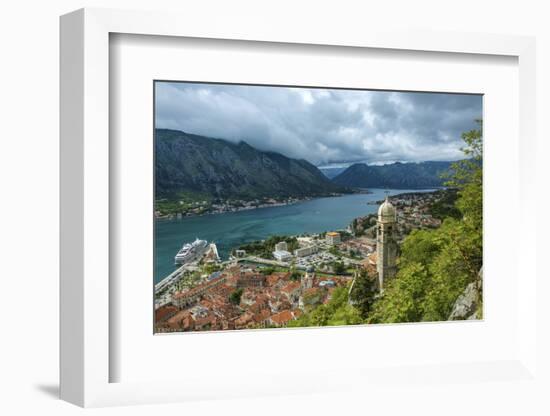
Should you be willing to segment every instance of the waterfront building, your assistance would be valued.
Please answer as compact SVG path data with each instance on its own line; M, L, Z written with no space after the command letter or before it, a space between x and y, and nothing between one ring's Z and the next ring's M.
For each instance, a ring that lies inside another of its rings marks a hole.
M285 250L277 250L273 252L273 254L274 258L279 261L286 262L284 261L289 261L292 257L291 253Z
M397 270L396 266L397 248L397 243L395 234L397 225L396 214L396 209L389 201L387 196L385 201L381 204L378 211L377 226L377 252L376 261L379 280L379 286L382 291L384 281L395 276Z
M336 232L327 232L326 235L326 242L331 245L335 245L340 243L341 241L341 237L340 233Z
M288 251L288 246L286 241L281 241L275 245L275 251Z

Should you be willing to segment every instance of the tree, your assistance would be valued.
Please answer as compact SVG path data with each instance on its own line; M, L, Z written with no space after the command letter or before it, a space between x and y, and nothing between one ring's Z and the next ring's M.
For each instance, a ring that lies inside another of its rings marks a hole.
M300 281L302 277L302 274L299 272L295 270L293 271L292 271L289 277L289 280L294 281Z
M218 264L212 263L208 263L204 265L203 269L204 273L211 274L217 271L219 271L223 268Z
M290 274L289 279L292 281L297 281L301 280L302 275L296 268L295 259L293 258L290 265L289 270Z
M377 291L376 286L376 280L369 277L365 270L361 271L358 271L349 296L352 303L358 310L362 319L366 319L374 302Z
M275 272L275 268L271 267L266 267L261 270L261 273L264 275L270 275L274 273Z
M240 304L241 299L243 292L243 290L244 289L240 288L232 292L229 297L229 301L233 304L236 305Z
M456 206L462 213L462 227L454 237L457 248L469 266L469 272L480 288L482 287L479 273L482 263L483 221L483 173L482 169L483 159L483 121L477 119L478 128L461 134L466 146L461 150L470 158L452 164L453 173L446 185L457 187L459 196ZM466 241L459 241L466 236Z
M333 270L335 274L344 274L346 270L345 266L343 262L334 262L333 265Z
M395 279L389 280L380 299L374 304L372 312L368 318L368 323L385 323L408 322L415 322L422 321L424 312L423 305L426 292L428 288L429 280L429 276L426 267L419 263L413 263L400 269L398 275Z
M468 226L480 231L481 237L482 221L482 183L483 179L482 170L483 151L482 132L482 120L475 120L478 124L479 128L463 133L462 138L467 145L461 149L468 158L451 164L451 169L446 186L457 188L459 196L456 206L462 212L464 220Z
M456 206L456 201L458 197L458 193L456 188L449 188L438 192L438 196L437 200L433 202L429 208L429 212L433 217L438 219L443 220L448 217L459 219L462 217L462 213Z

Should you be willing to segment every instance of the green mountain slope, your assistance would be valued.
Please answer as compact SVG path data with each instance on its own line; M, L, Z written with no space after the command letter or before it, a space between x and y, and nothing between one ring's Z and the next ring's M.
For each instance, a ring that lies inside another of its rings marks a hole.
M198 193L216 198L235 198L244 199L319 196L345 192L345 188L333 183L313 165L306 161L289 158L279 153L262 151L256 149L245 142L235 143L224 140L189 134L180 131L157 128L155 140L155 164L156 198L169 198L183 192Z
M411 163L396 163L378 166L362 164L354 164L331 180L336 184L342 186L358 188L384 188L384 187L396 189L416 189L442 186L445 180L441 178L441 174L448 171L452 162L439 162L427 161L429 162Z

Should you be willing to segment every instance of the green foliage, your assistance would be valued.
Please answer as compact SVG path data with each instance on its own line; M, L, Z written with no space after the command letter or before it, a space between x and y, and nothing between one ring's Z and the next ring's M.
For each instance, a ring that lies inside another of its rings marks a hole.
M203 272L207 274L211 274L217 271L218 271L222 270L222 266L218 264L214 263L208 263L203 266Z
M333 268L334 273L337 274L341 275L346 273L346 268L343 262L341 262L335 261L332 266Z
M432 321L447 320L455 301L469 283L479 279L479 271L482 265L482 140L481 121L480 128L462 134L466 146L463 150L469 159L457 162L452 165L452 173L448 178L446 185L457 189L457 196L455 204L456 211L445 218L440 228L433 230L416 230L406 237L401 247L401 256L399 260L399 268L396 278L387 282L382 294L373 305L372 311L368 316L368 322L376 323Z
M448 317L457 298L469 283L476 279L479 270L481 266L481 248L475 247L475 236L465 227L463 222L450 219L445 222L439 235L440 240L440 251L428 268L431 273L431 281L426 297L424 308L424 320L429 321L446 320Z
M261 272L262 274L267 276L273 274L275 272L275 268L271 267L266 267L261 270Z
M244 289L240 288L232 292L229 297L229 301L233 304L236 305L240 304L241 299L243 292L243 290Z
M289 326L294 327L320 326L349 325L353 325L363 323L359 311L348 303L348 287L339 287L334 290L330 300L327 304L321 305L309 312L302 315L297 319L289 323Z
M370 311L375 299L375 295L377 294L377 289L376 280L368 276L367 272L363 270L364 271L359 271L350 294L350 298L353 304L358 310L362 318L366 319Z
M414 322L422 321L423 313L423 306L427 285L429 278L425 267L420 263L413 263L399 270L399 275L394 279L389 281L384 289L382 297L374 304L372 313L369 317L368 322L373 323Z
M289 279L292 281L297 281L301 280L302 275L303 274L298 271L294 270L293 272L292 270Z
M292 252L299 247L298 239L294 236L271 236L265 240L261 241L255 241L241 245L238 249L246 250L247 254L269 259L273 259L273 252L277 243L284 241L287 243L289 252Z
M353 236L352 233L349 232L345 230L341 230L339 231L341 238L341 240L344 241L350 240Z
M483 179L482 172L482 152L483 148L482 137L482 120L477 120L480 128L463 133L462 137L466 144L462 150L470 158L453 163L452 168L452 175L446 183L446 186L458 188L459 192L459 197L456 204L458 209L462 212L464 221L469 228L482 230L482 183Z
M442 220L448 217L460 219L462 215L461 211L456 207L456 202L458 198L458 193L456 189L447 189L439 192L438 191L439 197L436 201L432 203L429 209L429 213L435 218Z
M155 210L160 212L163 215L171 215L191 213L195 215L199 215L207 211L211 207L212 199L209 195L198 192L179 192L167 195L163 198L157 199L155 202Z

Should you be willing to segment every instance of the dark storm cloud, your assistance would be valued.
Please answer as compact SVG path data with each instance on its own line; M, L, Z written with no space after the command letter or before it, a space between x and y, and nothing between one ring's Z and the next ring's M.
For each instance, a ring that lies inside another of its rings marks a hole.
M395 161L452 160L461 159L461 132L475 128L474 120L482 115L482 96L473 95L337 90L201 84L163 82L156 84L156 127L176 129L191 133L235 141L243 140L260 149L276 151L295 158L303 158L317 165L346 164L353 162L381 163Z

